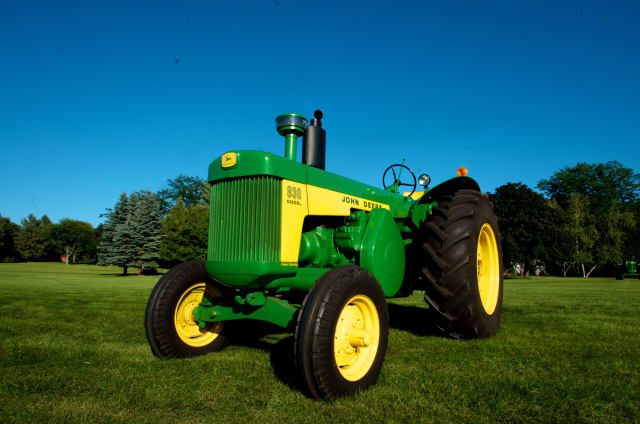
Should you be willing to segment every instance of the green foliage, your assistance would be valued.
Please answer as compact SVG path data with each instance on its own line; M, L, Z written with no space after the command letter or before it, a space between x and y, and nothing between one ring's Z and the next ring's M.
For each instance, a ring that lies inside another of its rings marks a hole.
M8 423L195 423L216 421L226 423L424 423L640 423L640 313L640 283L599 278L590 280L549 278L505 281L502 325L496 337L461 342L431 335L424 329L425 304L421 293L390 301L389 346L378 383L362 393L330 403L313 401L300 391L293 372L293 333L252 322L235 322L235 343L223 351L204 356L179 360L160 360L151 354L142 324L147 297L158 278L142 276L123 283L117 269L82 265L40 264L0 264L0 400L0 416Z
M98 255L98 265L106 266L107 265L116 265L125 267L126 274L126 265L130 259L127 255L121 240L116 240L116 236L127 222L128 208L128 198L126 193L122 193L119 199L113 209L107 209L106 213L102 215L107 218L103 226L102 238L99 246Z
M161 260L168 265L175 265L182 262L194 259L204 259L206 255L209 196L209 184L199 177L181 175L167 182L168 188L159 191L158 195L166 212L166 216L162 226L166 238L162 244L160 252Z
M98 258L98 265L116 265L124 268L122 273L126 275L128 266L133 264L140 269L144 266L156 266L159 258L159 250L163 238L162 229L162 205L156 195L147 191L134 193L129 198L124 192L112 210L108 209L106 215L107 219L103 226Z
M632 169L626 168L616 160L611 162L593 164L579 163L572 167L566 166L556 172L548 179L544 179L539 182L537 187L549 196L557 199L560 204L565 204L568 200L570 195L576 193L587 196L592 204L592 208L596 210L607 209L613 203L625 204L636 201L640 195L640 174L634 173Z
M49 235L50 227L53 225L50 219L45 215L40 219L37 219L32 213L29 216L21 221L22 227L15 239L15 244L16 248L22 257L27 261L39 261L47 259L51 250L51 245Z
M568 197L564 211L565 223L563 229L568 236L572 246L571 253L569 257L572 263L583 265L583 276L585 276L584 264L590 264L594 262L594 254L593 249L596 242L599 237L598 231L595 225L595 218L590 207L590 202L587 196L577 193L572 193Z
M633 257L640 259L640 199L638 199L630 205L629 204L628 209L633 215L633 226L624 233L623 240L623 258L627 260Z
M161 244L164 238L162 227L163 214L161 202L156 195L148 191L131 194L131 199L134 210L133 219L129 221L132 225L132 231L135 236L137 248L136 261L139 263L155 264L160 257L159 253Z
M599 233L595 225L595 216L591 213L589 197L578 193L573 193L569 195L566 205L566 229L575 245L574 254L574 261L578 263L593 263L592 249L599 237Z
M538 187L554 199L565 209L566 227L574 241L575 245L573 259L583 267L583 277L588 275L584 269L585 263L593 269L598 266L623 262L624 257L624 241L628 231L635 226L633 208L637 203L640 192L640 174L636 174L631 169L623 167L619 162L612 162L592 164L580 163L573 167L564 167L550 178L539 182Z
M613 202L604 216L603 229L600 242L597 248L596 255L600 264L616 264L624 262L623 251L623 239L626 231L634 226L634 219L633 212L628 210L624 210L623 206L615 202Z
M162 258L168 265L172 266L185 261L202 259L206 258L207 242L208 218L208 208L201 205L186 207L182 201L180 199L169 211L164 221L164 233L166 237L160 249L160 254Z
M179 199L182 200L184 207L188 208L201 204L207 205L208 197L208 183L199 177L180 175L174 179L169 179L167 182L168 188L161 190L157 194L162 203L163 209L167 210L176 205Z
M86 222L69 219L62 219L59 223L51 226L48 236L51 244L58 254L67 256L67 265L70 262L75 263L77 258L82 257L86 263L88 261L92 262L95 259L97 251L97 233L90 223Z
M15 239L21 228L16 224L11 222L10 218L5 218L0 215L0 262L12 262L16 260L19 255L15 245Z
M508 183L497 188L495 194L490 194L490 198L494 205L494 211L498 217L499 225L502 236L503 261L507 267L511 264L522 263L527 273L539 260L549 264L562 259L557 256L566 250L560 229L562 224L562 217L559 211L545 198L522 183Z

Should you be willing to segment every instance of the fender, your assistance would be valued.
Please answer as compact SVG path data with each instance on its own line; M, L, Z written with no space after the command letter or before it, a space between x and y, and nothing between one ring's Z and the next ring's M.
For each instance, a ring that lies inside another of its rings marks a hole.
M418 203L429 203L434 201L439 197L446 194L451 194L462 189L471 189L480 192L480 188L477 182L473 179L469 177L455 177L440 184L432 188L421 197Z
M399 230L389 211L381 208L371 210L369 220L362 240L360 260L360 266L373 274L380 284L386 298L392 297L399 291L404 277L405 267L405 255L404 244Z

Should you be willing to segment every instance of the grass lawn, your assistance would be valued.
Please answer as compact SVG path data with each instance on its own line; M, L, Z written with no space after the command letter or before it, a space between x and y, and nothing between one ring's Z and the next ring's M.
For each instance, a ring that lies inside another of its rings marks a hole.
M211 422L321 423L326 422L640 422L640 280L564 279L553 278L505 281L502 328L496 337L484 340L454 341L427 334L422 293L390 302L391 331L385 363L378 383L366 392L331 403L312 401L297 389L292 370L292 334L258 323L247 322L238 329L238 343L219 353L191 359L161 360L153 357L147 344L143 324L146 300L158 276L119 276L119 268L39 263L35 264L0 264L0 422Z

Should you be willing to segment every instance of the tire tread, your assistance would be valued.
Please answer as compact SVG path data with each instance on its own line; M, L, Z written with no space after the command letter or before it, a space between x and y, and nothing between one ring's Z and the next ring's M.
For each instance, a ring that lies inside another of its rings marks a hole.
M482 307L478 292L475 258L477 247L477 239L482 223L489 222L494 230L498 246L500 261L500 272L502 276L502 255L500 247L500 236L492 206L485 195L475 190L463 189L449 195L440 196L437 200L438 206L433 208L431 216L421 229L417 256L422 258L420 274L424 283L425 294L424 298L429 307L429 314L432 324L443 334L452 338L462 338L487 337L495 334L498 330L501 313L502 291L502 277L500 281L500 291L495 313L491 316L487 315Z

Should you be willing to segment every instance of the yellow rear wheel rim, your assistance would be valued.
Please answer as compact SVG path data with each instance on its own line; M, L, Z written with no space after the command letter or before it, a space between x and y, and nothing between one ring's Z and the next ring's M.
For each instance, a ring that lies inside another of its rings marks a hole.
M486 223L481 228L478 241L477 256L477 274L479 294L485 312L490 315L495 311L498 299L500 286L500 269L498 249L496 238L492 226Z
M174 324L179 338L186 344L193 347L202 347L207 345L214 341L219 335L223 326L223 322L215 323L209 323L204 327L200 327L194 316L193 312L197 308L205 294L210 299L221 296L222 294L219 289L214 286L203 283L197 283L185 290L177 303L174 315Z
M377 308L371 299L364 295L356 295L349 300L343 308L338 318L334 338L334 358L340 374L347 380L356 381L364 377L372 366L376 356L380 340L380 323Z

